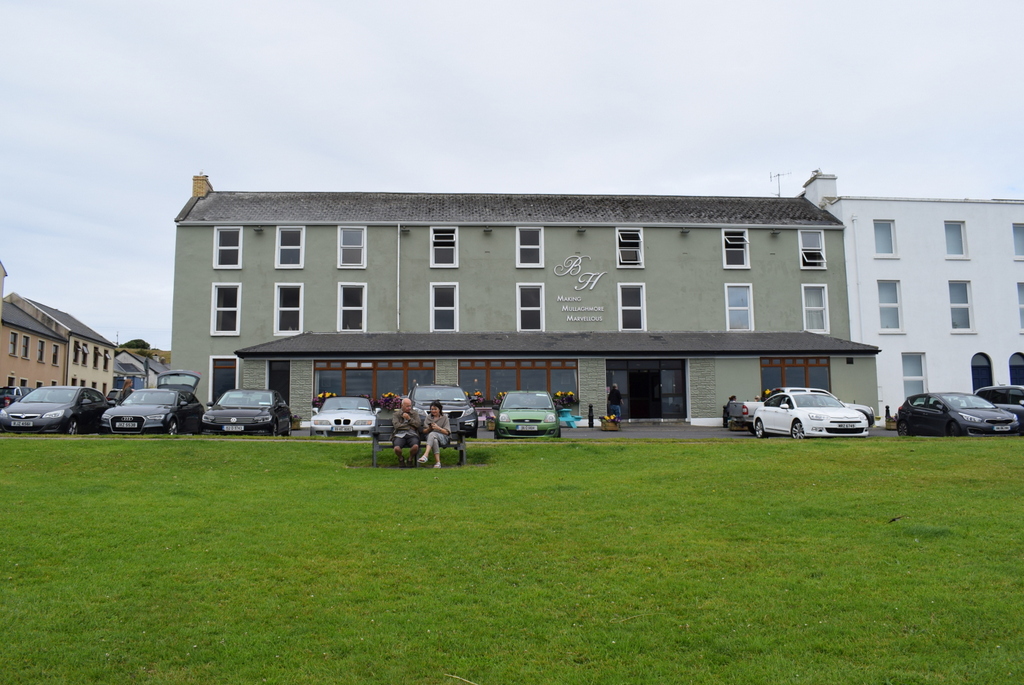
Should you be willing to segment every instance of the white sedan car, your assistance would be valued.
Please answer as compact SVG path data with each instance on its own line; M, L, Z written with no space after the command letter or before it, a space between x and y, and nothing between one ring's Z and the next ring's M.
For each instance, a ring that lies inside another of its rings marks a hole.
M869 426L865 415L859 411L848 407L833 397L819 393L803 392L777 393L769 398L754 413L754 433L759 438L767 438L771 434L789 435L793 438L846 436L865 437L869 434Z
M362 397L347 396L327 398L320 409L314 416L311 422L311 434L324 436L331 435L352 435L363 438L369 438L377 417L368 398Z

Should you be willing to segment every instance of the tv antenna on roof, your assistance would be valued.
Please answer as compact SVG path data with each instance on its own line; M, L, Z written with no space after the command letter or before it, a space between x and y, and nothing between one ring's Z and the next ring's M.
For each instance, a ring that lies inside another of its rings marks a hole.
M786 172L784 173L770 173L770 181L777 181L777 197L781 197L781 180L780 180L782 176L791 175L792 172Z

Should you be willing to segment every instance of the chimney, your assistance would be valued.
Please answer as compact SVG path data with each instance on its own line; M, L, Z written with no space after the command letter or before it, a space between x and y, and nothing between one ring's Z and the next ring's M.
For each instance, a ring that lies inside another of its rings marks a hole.
M825 204L830 203L838 197L837 190L837 176L823 173L819 170L815 170L812 176L804 185L803 196L818 207L823 208Z
M201 174L193 176L193 184L192 197L197 197L199 198L206 197L213 189L206 175Z

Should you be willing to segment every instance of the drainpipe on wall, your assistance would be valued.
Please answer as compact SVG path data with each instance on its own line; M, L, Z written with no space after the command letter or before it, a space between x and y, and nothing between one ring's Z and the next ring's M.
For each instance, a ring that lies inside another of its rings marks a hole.
M396 230L396 259L395 263L396 267L396 332L401 332L401 303L400 288L401 260L401 226L398 222Z

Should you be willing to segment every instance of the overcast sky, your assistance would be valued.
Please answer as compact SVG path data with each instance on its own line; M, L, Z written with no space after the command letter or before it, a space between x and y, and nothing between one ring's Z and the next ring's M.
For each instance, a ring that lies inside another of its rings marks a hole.
M770 196L779 190L794 197L815 168L835 174L843 195L997 198L1024 198L1022 0L676 1L288 0L150 0L0 0L0 183L0 258L9 275L4 289L69 312L111 340L146 339L157 347L170 347L175 216L191 195L191 176L204 171L216 190L602 193ZM210 303L195 302L204 317Z

